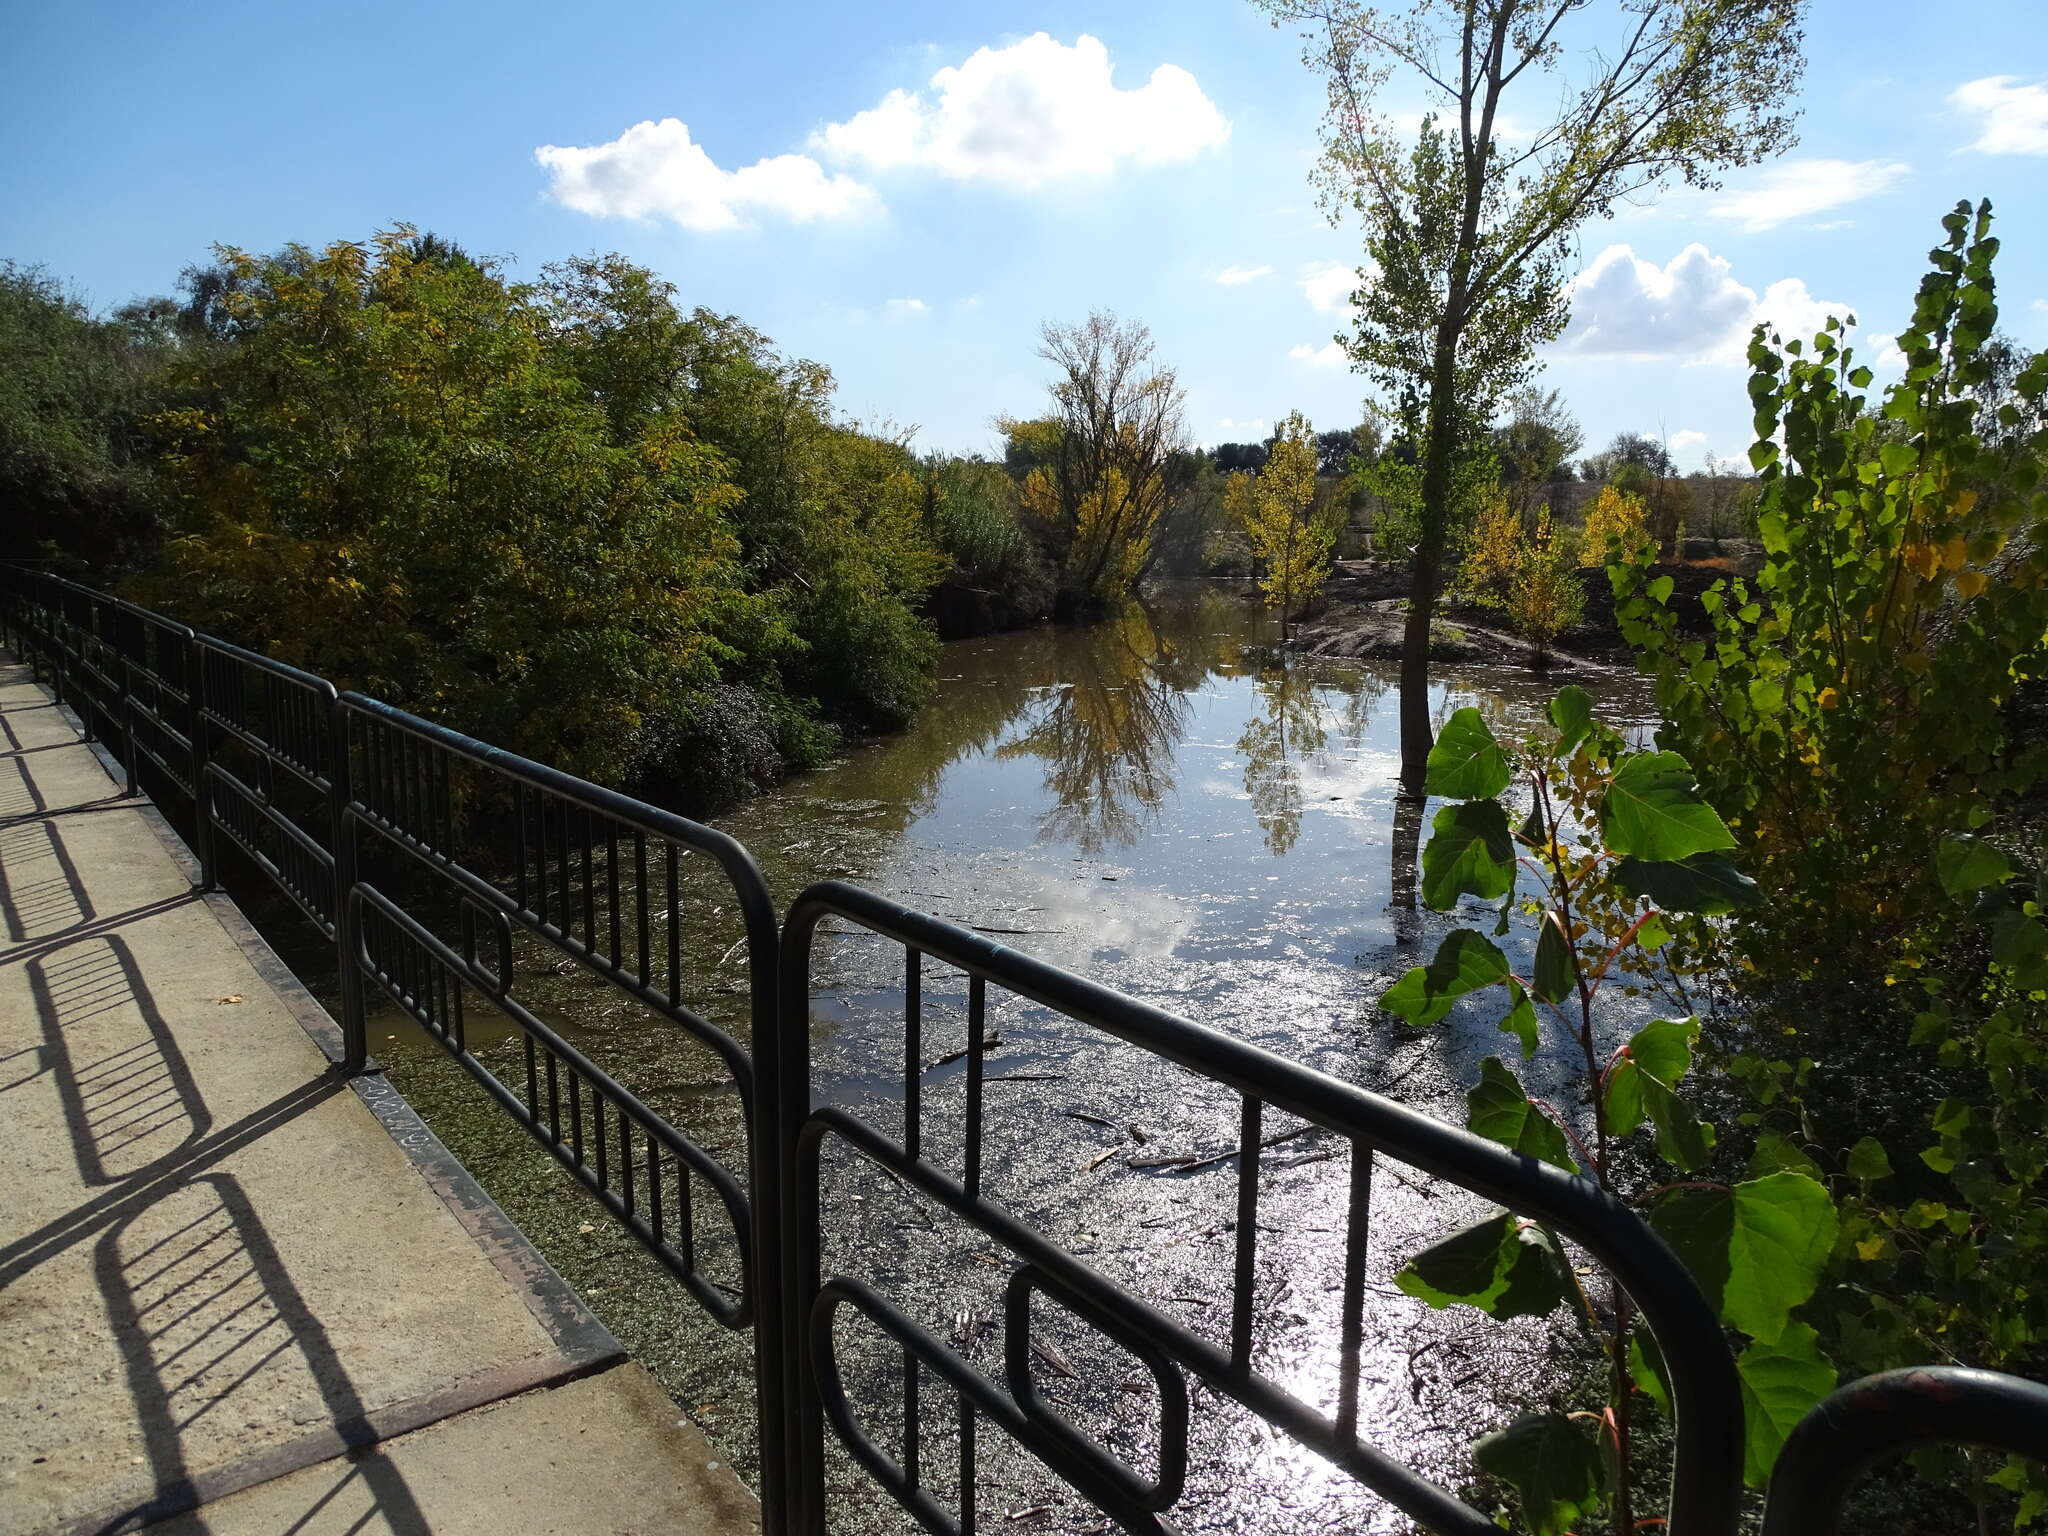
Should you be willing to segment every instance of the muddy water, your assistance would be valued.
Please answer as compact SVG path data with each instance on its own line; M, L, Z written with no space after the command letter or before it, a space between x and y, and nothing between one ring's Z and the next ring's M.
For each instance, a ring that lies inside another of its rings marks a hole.
M1272 621L1234 588L1206 586L1163 595L1104 624L963 641L945 649L938 695L908 734L862 747L721 822L760 857L781 905L813 878L843 877L1165 1008L1433 1113L1462 1120L1464 1086L1507 1041L1478 1006L1427 1032L1408 1031L1373 1008L1389 979L1425 958L1453 921L1391 901L1397 733L1392 665L1283 660ZM1229 1339L1237 1205L1234 1161L1175 1168L1156 1159L1224 1152L1240 1130L1236 1097L1080 1026L991 991L983 1190L1147 1302L1219 1344ZM1357 1407L1362 1440L1454 1487L1465 1477L1464 1443L1583 1366L1570 1340L1529 1322L1502 1327L1432 1312L1395 1291L1391 1278L1412 1251L1485 1212L1469 1199L1384 1159L1374 1168ZM394 1078L483 1182L741 1466L751 1463L746 1355L582 1205L429 1047L386 1022L375 1038ZM1277 1144L1263 1158L1253 1273L1254 1364L1312 1406L1336 1411L1350 1148L1317 1132ZM1000 1375L1006 1252L939 1215L854 1158L828 1153L826 1270L864 1278L985 1370ZM1198 1387L1179 1524L1187 1531L1401 1530L1408 1524L1317 1458ZM817 1095L857 1108L892 1135L903 1125L902 955L829 923L812 968ZM1033 1313L1040 1389L1099 1443L1148 1475L1158 1466L1159 1391L1136 1360L1041 1297ZM735 1145L737 1115L663 1032L566 967L538 1003L583 1048L709 1142ZM965 1025L965 978L931 963L924 978L923 1131L928 1156L960 1173L965 1105ZM978 1436L985 1521L1017 1514L1021 1528L1087 1532L1101 1518L985 1427ZM1473 703L1509 734L1536 721L1557 680L1514 668L1441 668L1436 714ZM871 1433L894 1454L902 1437L901 1358L860 1322L841 1320L843 1368ZM742 971L724 950L716 890L706 889L696 1002L721 1022L743 1023ZM927 1479L944 1505L957 1505L958 1412L927 1374L919 1419ZM849 1463L840 1465L838 1529L901 1528ZM1610 723L1642 726L1651 704L1632 677L1585 678ZM1298 1128L1271 1115L1268 1137Z

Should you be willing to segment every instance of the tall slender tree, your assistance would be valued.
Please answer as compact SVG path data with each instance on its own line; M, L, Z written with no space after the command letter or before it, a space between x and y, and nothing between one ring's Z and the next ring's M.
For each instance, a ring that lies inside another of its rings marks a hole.
M1421 447L1422 519L1414 553L1402 668L1400 715L1404 786L1419 792L1431 743L1427 652L1460 460L1480 443L1502 400L1529 380L1536 347L1559 334L1568 316L1561 274L1574 230L1618 201L1678 179L1707 188L1721 169L1761 162L1794 142L1790 104L1802 67L1799 23L1805 0L1605 0L1597 9L1587 0L1416 0L1399 14L1351 0L1255 0L1277 25L1296 29L1328 95L1317 183L1333 221L1355 214L1366 227L1355 331L1345 339L1355 364L1400 403L1405 429ZM1404 130L1387 110L1419 88L1430 101L1418 131Z

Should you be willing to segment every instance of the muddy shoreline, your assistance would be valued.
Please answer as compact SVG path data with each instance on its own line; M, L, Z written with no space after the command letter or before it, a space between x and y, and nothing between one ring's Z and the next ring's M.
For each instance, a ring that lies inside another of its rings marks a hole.
M1604 569L1588 568L1577 573L1587 592L1586 617L1539 653L1529 638L1516 633L1506 614L1449 596L1440 601L1432 625L1432 662L1525 667L1562 672L1633 672L1631 652L1616 623L1613 595ZM1340 561L1309 615L1294 625L1286 646L1304 655L1343 660L1400 660L1403 650L1409 572L1396 562ZM1700 595L1748 563L1740 556L1711 563L1675 563L1659 570L1674 581L1670 605L1683 632L1704 634L1711 628Z

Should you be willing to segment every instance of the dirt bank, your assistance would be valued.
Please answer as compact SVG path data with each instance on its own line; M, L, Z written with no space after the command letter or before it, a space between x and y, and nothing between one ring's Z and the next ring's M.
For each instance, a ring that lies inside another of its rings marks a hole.
M1628 647L1615 622L1613 593L1604 570L1589 567L1578 574L1588 593L1584 621L1555 640L1540 663L1529 640L1517 634L1505 613L1450 598L1440 604L1432 629L1431 660L1571 667L1626 665ZM1313 614L1295 627L1289 646L1310 655L1366 659L1398 659L1402 651L1408 577L1405 567L1391 562L1340 561ZM1710 627L1699 597L1743 562L1740 555L1707 562L1675 563L1659 568L1674 581L1670 604L1683 631L1704 634Z

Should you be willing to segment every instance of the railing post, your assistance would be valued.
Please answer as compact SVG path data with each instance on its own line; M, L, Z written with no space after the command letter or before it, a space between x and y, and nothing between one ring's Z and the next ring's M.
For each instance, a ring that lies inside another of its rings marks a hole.
M786 916L776 955L775 1020L765 1052L757 1024L755 1059L763 1104L772 1103L772 1161L766 1173L772 1187L778 1253L784 1452L788 1480L782 1508L788 1536L822 1536L826 1528L824 1481L824 1422L807 1349L810 1301L817 1295L821 1269L816 1182L803 1177L802 1136L811 1111L810 1012L809 960L815 915L793 909Z
M334 879L334 922L344 1055L341 1067L351 1076L362 1072L367 1062L367 1030L361 971L358 962L359 945L353 895L357 879L358 847L355 821L350 809L353 799L346 710L337 696L328 700L330 827L330 850Z
M196 633L190 633L186 639L188 662L188 697L191 703L190 734L194 811L194 852L200 866L199 890L209 892L218 888L218 861L212 821L212 800L209 775L210 747L208 736L206 688L207 671L204 650Z
M120 791L132 801L141 793L141 784L135 775L135 759L139 753L135 723L140 710L135 701L135 652L151 642L125 610L116 609L115 632L122 640L114 650L121 659L121 736L121 775L124 781Z

